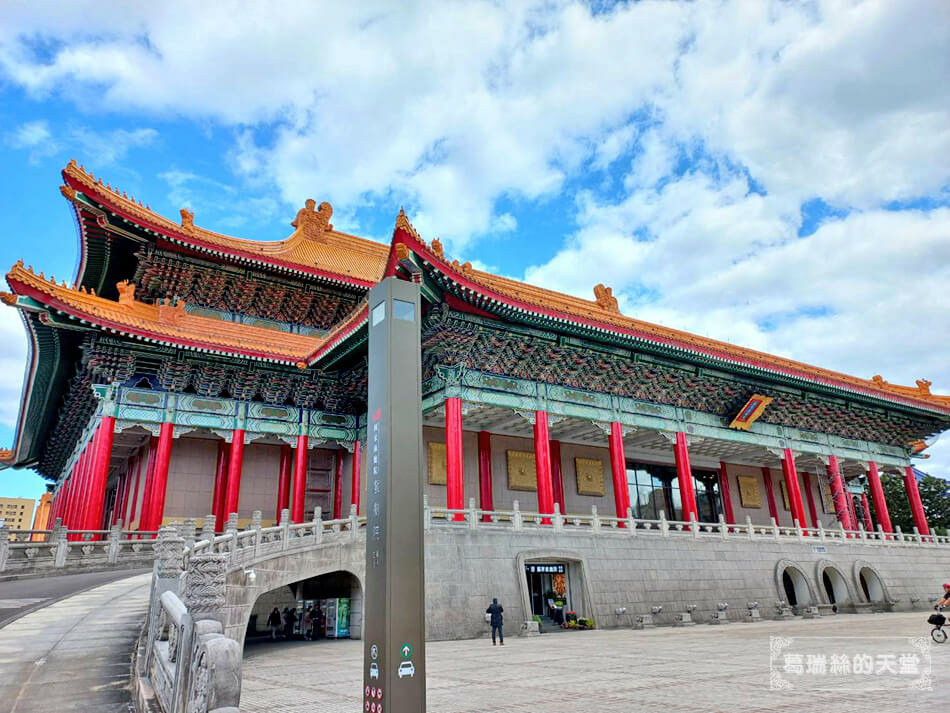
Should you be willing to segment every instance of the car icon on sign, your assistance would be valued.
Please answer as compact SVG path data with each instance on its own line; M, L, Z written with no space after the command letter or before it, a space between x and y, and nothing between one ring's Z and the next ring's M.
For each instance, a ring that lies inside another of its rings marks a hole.
M370 664L370 679L379 679L379 669L377 663L374 662Z
M399 666L397 673L399 678L401 679L405 677L413 677L415 672L414 665L412 661L402 661Z

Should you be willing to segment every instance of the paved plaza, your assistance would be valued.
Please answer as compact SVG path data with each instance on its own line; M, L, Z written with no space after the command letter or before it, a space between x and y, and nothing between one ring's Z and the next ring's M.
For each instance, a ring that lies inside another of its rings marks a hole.
M72 596L30 613L0 629L0 713L64 712L103 713L127 713L129 709L130 661L134 643L142 627L147 607L151 574L147 573L122 579ZM44 580L30 580L38 592L43 590Z
M465 713L513 711L556 713L599 711L685 713L758 713L785 711L797 713L867 713L874 711L926 713L946 709L950 644L932 645L932 691L910 689L913 676L888 676L888 671L846 675L782 673L796 688L771 691L769 669L770 634L791 638L784 652L824 657L827 663L838 653L869 655L875 668L896 666L901 653L914 651L907 637L930 635L924 612L905 614L843 615L831 618L717 626L702 625L676 629L665 627L647 631L612 630L544 635L532 638L508 637L505 648L493 647L488 639L428 643L428 713ZM246 649L241 710L247 713L355 712L360 707L362 641L253 644ZM926 668L925 655L920 655L920 671ZM833 690L816 690L815 686L834 686Z

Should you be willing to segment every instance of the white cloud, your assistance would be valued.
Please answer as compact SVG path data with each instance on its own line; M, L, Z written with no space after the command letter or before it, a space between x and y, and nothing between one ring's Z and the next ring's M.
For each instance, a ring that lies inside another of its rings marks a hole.
M134 148L140 148L151 144L158 138L158 132L150 128L142 128L131 130L119 129L100 133L80 126L69 133L73 142L78 145L83 154L95 158L98 165L110 165L124 158L129 151Z
M3 306L0 310L0 372L8 376L0 382L0 424L10 427L15 426L18 416L24 367L27 361L27 339L22 319L18 310ZM0 445L0 447L10 447L10 443Z
M35 164L44 158L55 155L59 148L58 143L54 140L48 124L45 120L35 120L21 124L5 136L5 143L14 149L23 149L29 151L30 162Z

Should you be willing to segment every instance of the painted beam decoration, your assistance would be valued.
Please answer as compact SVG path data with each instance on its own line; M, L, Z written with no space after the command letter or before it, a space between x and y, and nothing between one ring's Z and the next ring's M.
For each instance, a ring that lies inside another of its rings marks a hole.
M763 395L755 394L747 401L730 424L729 428L744 430L749 430L752 424L762 415L766 408L774 399Z

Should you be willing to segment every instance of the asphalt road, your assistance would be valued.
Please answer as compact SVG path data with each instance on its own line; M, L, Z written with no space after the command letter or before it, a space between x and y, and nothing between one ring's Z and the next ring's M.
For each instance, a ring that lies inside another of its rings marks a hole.
M149 571L147 568L133 570L116 570L88 573L80 573L0 582L0 628L30 612L82 591Z

